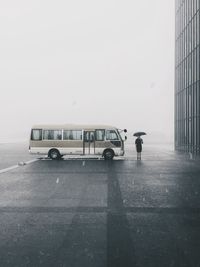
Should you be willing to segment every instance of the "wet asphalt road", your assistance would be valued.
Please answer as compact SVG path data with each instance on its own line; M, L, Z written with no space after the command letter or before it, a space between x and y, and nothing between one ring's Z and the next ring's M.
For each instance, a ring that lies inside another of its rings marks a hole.
M200 167L199 160L190 160L188 156L176 154L171 149L164 147L145 147L141 162L137 162L135 152L132 147L127 148L126 158L107 161L96 159L68 159L60 161L41 160L17 167L0 174L0 266L45 266L52 267L60 266L73 267L113 267L124 266L153 267L170 266L179 267L200 266ZM0 145L0 170L22 161L28 161L35 158L28 155L25 145Z

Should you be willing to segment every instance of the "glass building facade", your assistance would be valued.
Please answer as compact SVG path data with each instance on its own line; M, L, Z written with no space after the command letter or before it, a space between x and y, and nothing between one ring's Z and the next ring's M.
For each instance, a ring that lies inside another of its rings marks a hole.
M200 0L175 0L176 5L175 8L176 12L175 33L175 149L177 150L199 154L200 152Z

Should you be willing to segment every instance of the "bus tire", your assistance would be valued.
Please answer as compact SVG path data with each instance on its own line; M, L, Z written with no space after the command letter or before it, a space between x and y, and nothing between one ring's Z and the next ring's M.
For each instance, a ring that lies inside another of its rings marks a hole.
M106 149L103 154L105 160L112 160L114 156L114 151L111 149Z
M48 154L49 157L53 160L55 160L60 159L60 155L61 156L59 151L56 149L51 149Z

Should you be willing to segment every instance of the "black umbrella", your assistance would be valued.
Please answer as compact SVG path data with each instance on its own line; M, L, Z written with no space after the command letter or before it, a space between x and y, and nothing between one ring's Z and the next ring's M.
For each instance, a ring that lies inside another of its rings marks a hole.
M135 132L133 135L133 136L138 137L143 135L147 135L146 134L145 132Z

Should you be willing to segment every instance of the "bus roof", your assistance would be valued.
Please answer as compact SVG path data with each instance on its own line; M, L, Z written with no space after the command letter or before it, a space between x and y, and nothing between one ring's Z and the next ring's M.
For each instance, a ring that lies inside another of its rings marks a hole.
M62 129L71 130L86 130L103 129L108 129L113 130L117 129L116 127L107 125L103 125L99 124L95 125L91 124L92 125L86 124L41 124L39 125L35 125L31 128L34 129L45 129L52 130L50 129L58 130Z

